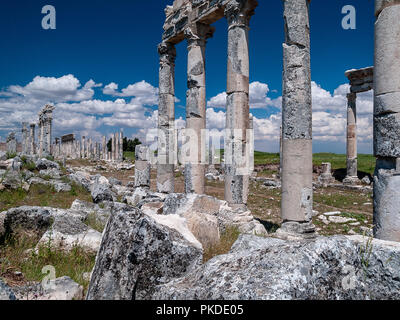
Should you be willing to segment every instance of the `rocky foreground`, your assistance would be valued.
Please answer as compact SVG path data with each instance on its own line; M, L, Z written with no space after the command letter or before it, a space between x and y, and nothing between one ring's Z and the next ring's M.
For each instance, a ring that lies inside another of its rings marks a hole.
M83 288L68 277L53 279L44 288L39 282L22 287L10 287L0 280L0 300L25 299L27 290L32 294L28 299L44 300L57 299L122 300L141 299L330 299L400 299L400 244L376 240L367 237L355 236L318 237L311 240L282 240L277 238L279 234L268 234L263 224L244 208L233 209L224 201L205 195L183 194L164 194L153 192L146 188L136 188L131 184L124 186L117 179L91 174L89 170L70 168L63 171L58 163L44 159L32 159L35 166L34 173L25 171L18 158L7 162L8 167L1 172L3 188L28 187L34 183L61 184L60 189L68 190L72 184L79 184L91 194L92 202L76 200L69 209L24 206L10 209L0 213L0 242L21 231L36 235L39 240L34 250L38 250L40 245L50 245L69 252L76 246L97 255L94 270L85 276L91 281L86 295ZM229 228L236 228L241 235L227 254L219 255L204 263L204 250L219 244L222 235ZM105 227L102 233L85 223L89 216Z

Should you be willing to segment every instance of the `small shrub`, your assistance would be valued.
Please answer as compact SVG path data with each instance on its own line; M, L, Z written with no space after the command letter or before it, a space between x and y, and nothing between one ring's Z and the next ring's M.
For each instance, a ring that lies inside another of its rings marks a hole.
M6 155L7 159L12 159L16 157L17 155L17 153L13 152L7 152Z

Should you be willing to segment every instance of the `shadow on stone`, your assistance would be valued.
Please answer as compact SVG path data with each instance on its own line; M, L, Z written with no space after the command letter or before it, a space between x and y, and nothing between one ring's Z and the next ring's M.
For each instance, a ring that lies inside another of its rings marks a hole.
M262 224L265 228L267 230L268 234L277 232L275 231L280 228L280 225L267 221L262 220L258 218L255 218L255 220L256 220Z

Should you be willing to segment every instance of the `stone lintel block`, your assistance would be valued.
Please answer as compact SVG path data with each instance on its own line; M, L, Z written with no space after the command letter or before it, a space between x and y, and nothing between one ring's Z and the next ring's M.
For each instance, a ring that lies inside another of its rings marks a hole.
M247 93L239 92L233 93L228 94L227 99L226 125L226 129L241 129L245 130L245 129L249 128L249 97Z
M173 122L175 118L175 96L170 94L159 94L158 118L159 127L160 126L169 126L172 120L172 122Z
M283 0L284 6L284 16L286 36L286 43L291 44L295 44L303 47L310 48L310 36L309 13L309 4L307 0Z
M398 92L393 92L379 95L375 95L374 100L374 114L377 115L388 113L400 113L400 91Z
M374 152L375 156L380 157L391 157L396 158L400 157L400 113L393 113L391 114L386 114L378 116L374 116Z
M186 104L186 117L194 117L205 118L206 114L206 88L204 87L194 87L187 90L186 99L187 99Z
M380 95L385 93L396 92L400 92L400 22L400 5L395 5L388 8L381 13L375 24L375 56L374 79L374 90L376 95Z
M369 83L364 83L360 85L351 85L350 90L350 92L355 93L360 93L372 90L373 88L373 82L367 82Z
M398 5L400 4L400 0L375 0L375 16L377 17L382 11L384 9L387 7L394 5Z
M282 218L284 222L289 221L306 222L311 221L313 213L312 212L313 195L312 176L312 139L306 140L302 139L298 140L293 140L283 139L282 180Z
M374 180L374 237L382 240L395 241L400 242L400 174L395 172L394 170L380 169L378 167L375 173Z

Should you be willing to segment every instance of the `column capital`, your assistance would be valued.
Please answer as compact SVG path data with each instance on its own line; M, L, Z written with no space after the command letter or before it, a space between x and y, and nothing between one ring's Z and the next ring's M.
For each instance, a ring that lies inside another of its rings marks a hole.
M194 23L185 29L184 33L185 37L188 42L188 46L195 45L202 46L202 47L206 45L207 39L212 37L215 31L215 27L213 27L209 25L201 23Z
M249 27L250 19L253 14L254 16L254 11L258 4L258 0L231 0L227 5L225 9L225 15L228 21L229 28L238 27Z
M170 64L174 64L175 63L176 53L176 49L174 45L168 42L163 42L158 45L158 52L160 56L160 60L161 62L165 62Z

